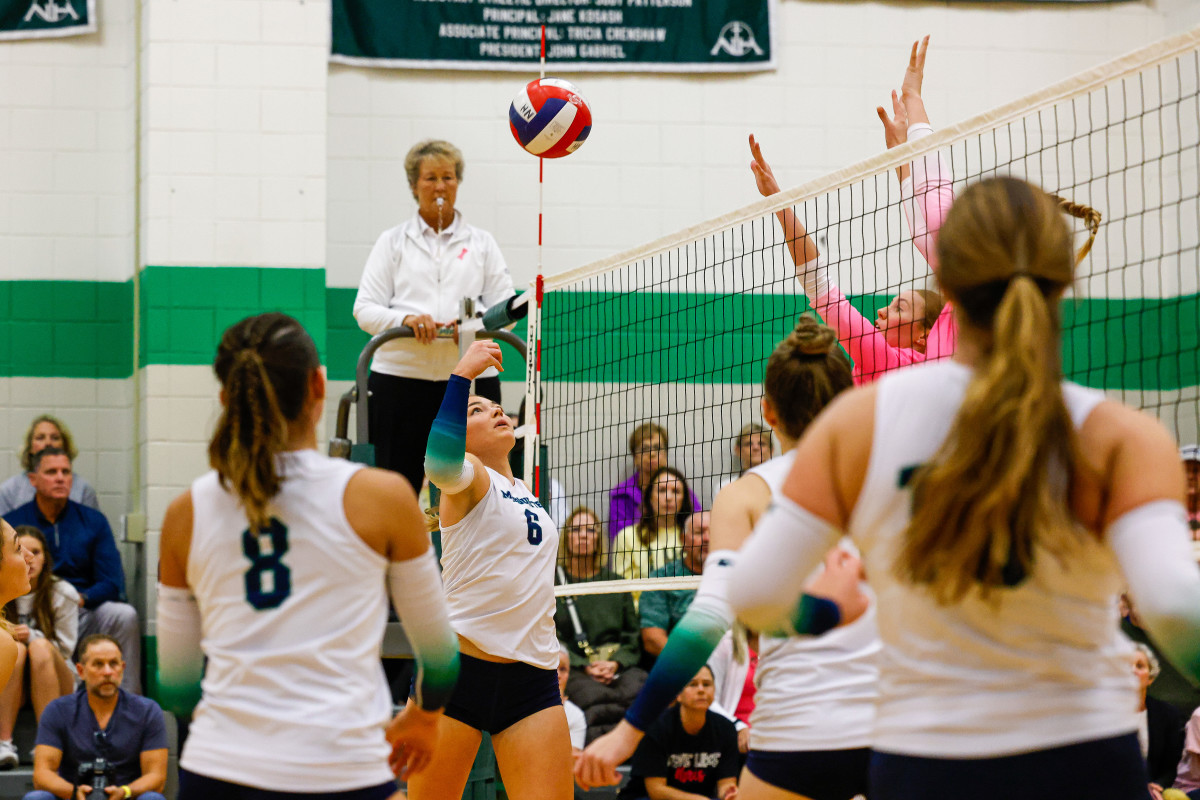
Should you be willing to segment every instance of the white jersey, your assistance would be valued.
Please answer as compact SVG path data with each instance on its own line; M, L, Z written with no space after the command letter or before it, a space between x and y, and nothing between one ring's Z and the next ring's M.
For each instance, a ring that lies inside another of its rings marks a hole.
M924 589L899 582L892 569L910 518L911 493L902 485L913 467L930 461L946 438L973 373L956 362L941 361L890 373L879 382L869 467L848 530L865 554L866 571L878 595L880 632L885 645L881 662L881 698L877 713L875 747L879 751L927 757L995 757L1123 734L1136 730L1134 683L1128 660L1130 646L1118 630L1117 595L1124 582L1111 549L1087 533L1065 567L1045 552L1035 551L1032 572L1022 584L995 592L990 602L970 593L963 601L940 607ZM1080 426L1104 395L1066 382L1062 392L1075 426Z
M283 454L277 462L285 480L272 505L273 524L269 530L252 537L239 500L220 486L214 471L192 483L193 526L186 581L197 599L202 623L202 647L207 660L200 701L180 762L188 770L216 779L288 792L334 792L379 785L391 779L384 729L391 716L391 701L379 658L387 611L385 583L387 559L370 549L349 526L342 503L347 482L361 466L306 450Z
M553 587L559 540L558 528L535 496L519 480L512 483L496 471L486 468L492 485L480 502L459 522L442 528L442 551L443 582L452 629L486 653L547 669L557 669L560 648L554 623L555 601Z
M853 622L817 637L772 637L760 634L754 710L751 717L750 745L753 750L774 752L855 749L871 746L879 681L878 657L881 647L876 621L876 602L871 602L866 613ZM774 497L778 497L795 460L795 449L747 471L765 481Z

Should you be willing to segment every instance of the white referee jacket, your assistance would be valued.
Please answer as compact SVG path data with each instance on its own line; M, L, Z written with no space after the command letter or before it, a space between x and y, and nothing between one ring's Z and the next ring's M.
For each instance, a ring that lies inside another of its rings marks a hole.
M367 259L353 311L360 328L372 335L400 325L408 314L428 314L441 323L458 318L463 297L473 298L483 310L514 295L512 277L493 235L466 223L457 210L452 222L439 236L416 213L411 219L381 234ZM450 339L440 339L427 346L407 338L387 343L376 352L371 367L372 371L395 376L444 382L459 360L458 346Z

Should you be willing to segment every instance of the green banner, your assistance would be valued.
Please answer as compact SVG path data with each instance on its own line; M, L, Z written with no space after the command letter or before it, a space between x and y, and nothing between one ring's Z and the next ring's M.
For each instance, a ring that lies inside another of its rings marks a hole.
M93 33L97 30L95 4L96 0L0 0L0 40L71 36Z
M570 71L704 72L759 71L774 69L773 26L776 0L332 0L332 61L375 67L535 71L541 56L541 27L545 26L547 68Z

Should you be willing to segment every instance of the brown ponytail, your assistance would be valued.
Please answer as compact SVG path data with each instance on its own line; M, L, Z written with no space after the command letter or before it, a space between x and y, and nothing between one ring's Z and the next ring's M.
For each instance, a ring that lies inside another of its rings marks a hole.
M299 417L307 400L309 374L321 364L313 340L295 319L280 313L268 313L245 319L226 330L219 345L214 370L223 387L224 408L209 446L210 465L217 470L220 481L237 495L242 504L252 530L262 530L270 523L269 502L280 490L282 478L277 469L276 457L287 449L289 435L288 424Z
M793 331L777 345L768 360L764 378L764 390L774 409L783 433L792 439L799 439L809 424L837 394L853 385L852 367L848 358L839 346L836 331L820 322L811 313L799 316Z
M1075 265L1081 263L1091 250L1099 228L1102 218L1101 212L1089 206L1075 202L1054 194L1048 194L1049 198L1058 205L1059 209L1070 216L1082 220L1089 231L1089 237L1075 255Z
M1053 200L1028 182L998 177L973 186L955 202L939 236L942 287L960 309L960 321L976 330L986 345L946 441L931 463L919 470L914 478L913 513L896 566L897 575L908 582L926 585L939 603L957 601L976 586L985 596L991 589L1018 584L1030 571L1036 548L1061 558L1079 541L1068 503L1067 482L1056 478L1059 470L1075 468L1075 432L1061 392L1058 299L1071 281L1074 263L1070 231Z

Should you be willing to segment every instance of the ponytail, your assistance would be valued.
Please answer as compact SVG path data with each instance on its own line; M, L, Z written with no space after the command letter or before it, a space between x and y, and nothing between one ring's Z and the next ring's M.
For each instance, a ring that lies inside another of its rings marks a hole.
M975 185L956 202L941 232L942 284L985 346L948 436L933 461L917 471L913 483L913 512L894 570L903 581L926 586L940 604L960 600L976 586L985 597L992 589L1017 585L1030 573L1037 550L1061 559L1079 542L1078 527L1071 513L1068 494L1070 474L1077 462L1074 426L1063 399L1058 300L1071 278L1073 264L1069 229L1049 197L1023 181L1003 177Z
M289 447L289 422L298 419L307 399L307 380L312 370L319 367L319 358L312 340L296 320L277 312L249 318L230 327L223 336L214 367L223 388L224 407L208 449L210 464L217 472L220 482L237 496L242 505L252 531L261 531L270 525L270 503L283 485L276 458Z

